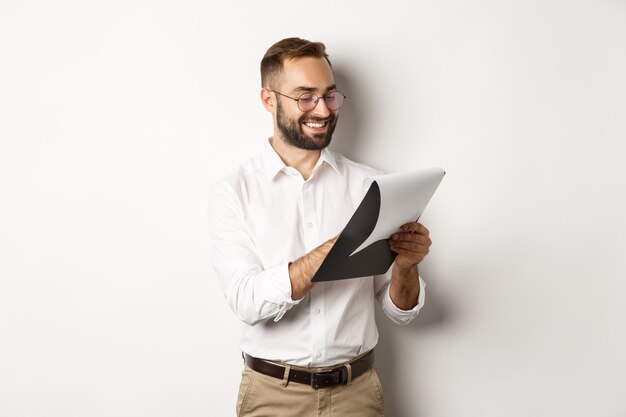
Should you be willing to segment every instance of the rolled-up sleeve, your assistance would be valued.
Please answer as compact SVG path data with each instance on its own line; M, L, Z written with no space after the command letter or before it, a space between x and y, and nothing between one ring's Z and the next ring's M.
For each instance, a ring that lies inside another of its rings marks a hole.
M217 183L213 186L210 194L209 211L210 260L228 304L240 320L250 325L272 318L277 322L290 309L302 300L291 300L291 285L287 263L272 266L264 269L242 215L241 203L231 185L225 180Z
M378 301L386 315L394 322L398 324L403 325L410 323L417 316L425 301L425 289L426 285L420 276L419 278L420 286L420 291L417 304L413 309L407 310L403 310L397 307L393 302L389 294L391 278L391 269L387 274L375 276L374 281L376 296Z

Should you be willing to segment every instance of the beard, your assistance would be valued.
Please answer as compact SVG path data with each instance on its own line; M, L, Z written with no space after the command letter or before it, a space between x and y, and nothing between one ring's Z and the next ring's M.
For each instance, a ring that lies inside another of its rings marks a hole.
M297 120L291 119L284 114L280 101L277 101L277 125L285 141L291 145L301 149L310 150L321 150L325 148L330 144L335 127L337 119L336 115L332 113L326 118L320 118L310 117L305 114ZM326 122L328 126L326 132L314 134L310 136L305 133L302 128L302 124L305 120L313 122Z

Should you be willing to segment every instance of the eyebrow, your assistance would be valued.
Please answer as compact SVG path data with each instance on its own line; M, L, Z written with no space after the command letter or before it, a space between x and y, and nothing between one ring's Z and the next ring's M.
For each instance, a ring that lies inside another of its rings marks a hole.
M311 92L315 93L318 89L313 87L309 87L301 86L296 88L292 91L295 93L300 92ZM336 90L336 86L337 85L333 84L329 86L324 90L324 93L331 91Z

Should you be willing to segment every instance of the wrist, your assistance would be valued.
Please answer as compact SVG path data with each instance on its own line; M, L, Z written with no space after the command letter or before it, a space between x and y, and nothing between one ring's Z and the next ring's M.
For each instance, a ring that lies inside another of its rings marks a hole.
M393 268L393 276L397 276L401 278L408 279L413 279L419 276L417 265L400 266L394 263Z

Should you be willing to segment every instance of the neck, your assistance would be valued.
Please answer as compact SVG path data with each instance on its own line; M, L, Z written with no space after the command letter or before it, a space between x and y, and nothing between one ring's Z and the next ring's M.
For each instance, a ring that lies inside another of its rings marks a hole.
M310 177L315 166L321 154L321 150L307 150L299 148L289 144L279 136L275 135L271 140L271 144L273 148L277 153L285 165L292 167L299 171L305 181Z

